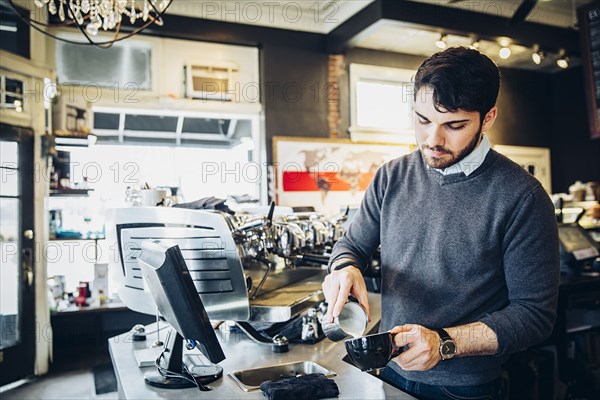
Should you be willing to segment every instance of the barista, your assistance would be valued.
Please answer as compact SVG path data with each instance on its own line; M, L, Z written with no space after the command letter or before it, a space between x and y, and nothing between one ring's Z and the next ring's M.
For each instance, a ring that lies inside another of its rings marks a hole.
M383 370L382 379L419 398L436 399L487 396L493 399L501 398L500 366L511 353L540 342L550 335L555 320L559 278L558 237L553 205L540 183L521 167L492 149L485 133L492 127L499 111L495 105L500 85L500 72L492 60L475 50L457 46L433 55L423 62L415 77L415 106L417 151L386 163L377 172L350 227L333 249L329 274L322 285L329 306L327 321L338 316L350 293L368 310L367 292L362 274L376 248L381 245L382 301L381 330L394 332L396 346L409 346Z

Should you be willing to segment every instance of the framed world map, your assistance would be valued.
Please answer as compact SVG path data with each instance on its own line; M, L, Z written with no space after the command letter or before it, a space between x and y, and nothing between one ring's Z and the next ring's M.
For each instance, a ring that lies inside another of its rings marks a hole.
M377 143L359 143L348 140L275 136L273 140L273 162L276 179L276 202L278 206L301 207L313 207L317 211L329 213L337 213L349 206L358 207L377 169L386 162L406 154L417 148L413 145L408 145Z

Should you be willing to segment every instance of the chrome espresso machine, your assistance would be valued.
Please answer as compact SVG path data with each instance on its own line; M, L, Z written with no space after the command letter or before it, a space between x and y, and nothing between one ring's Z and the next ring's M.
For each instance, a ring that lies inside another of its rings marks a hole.
M197 210L168 207L128 207L108 210L106 227L109 244L115 250L109 266L110 280L118 283L118 294L127 307L135 311L151 315L157 312L151 293L146 289L137 260L141 253L141 243L146 240L167 239L179 245L198 292L211 320L237 321L243 330L252 330L248 322L274 323L287 321L325 300L321 288L332 246L343 234L348 212L329 218L317 213L280 214L272 204L267 214L248 214L234 215L212 210ZM253 332L245 332L255 339Z

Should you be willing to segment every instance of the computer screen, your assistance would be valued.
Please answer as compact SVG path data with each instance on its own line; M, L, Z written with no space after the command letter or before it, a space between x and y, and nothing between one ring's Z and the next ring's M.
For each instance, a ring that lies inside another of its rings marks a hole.
M225 356L189 272L179 246L175 243L163 240L147 240L142 243L142 250L138 260L143 275L159 311L162 316L177 332L177 340L173 340L165 346L173 346L165 356L179 358L171 363L178 370L171 372L181 373L180 367L182 358L181 352L184 339L193 344L213 363L217 363L225 359ZM166 371L170 369L171 365L162 365Z

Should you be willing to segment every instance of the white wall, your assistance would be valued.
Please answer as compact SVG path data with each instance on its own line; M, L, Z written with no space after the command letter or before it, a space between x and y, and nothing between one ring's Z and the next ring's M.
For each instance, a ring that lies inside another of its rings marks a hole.
M184 108L199 111L210 110L216 108L223 111L234 111L240 106L254 106L253 110L260 111L258 91L259 79L259 49L252 47L207 43L203 42L158 38L138 35L123 42L130 43L137 42L150 44L152 48L152 91L133 91L126 89L103 88L98 92L94 82L90 82L87 89L83 86L73 88L62 86L63 92L72 96L75 103L90 101L92 106L113 107L118 106L131 107L142 106L147 103L153 106L161 105L166 108ZM240 69L234 76L233 102L222 102L195 100L192 104L181 104L178 100L185 98L184 73L184 66L189 63L204 63L212 60L234 62ZM47 64L53 68L57 65L55 58L55 39L48 39ZM81 41L81 37L71 32L58 31L57 35L68 37L73 40ZM115 82L116 86L124 86L126 82Z

